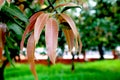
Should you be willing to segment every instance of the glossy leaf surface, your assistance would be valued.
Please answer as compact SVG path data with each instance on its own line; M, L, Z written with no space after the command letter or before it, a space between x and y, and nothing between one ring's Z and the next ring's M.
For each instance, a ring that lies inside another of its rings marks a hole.
M65 35L68 46L70 52L73 48L74 44L74 35L72 30L70 29L63 29L64 35Z
M42 13L37 19L35 25L34 29L34 33L35 45L37 44L40 37L40 35L44 27L47 20L48 20L49 14Z
M47 53L50 59L53 64L55 63L56 55L56 51L58 40L58 25L55 19L51 18L47 21L45 29L45 36L47 51Z
M23 48L24 42L24 41L27 34L34 29L34 25L38 16L42 14L44 12L38 12L36 13L30 17L29 22L30 20L30 22L26 28L23 34L20 46L22 51Z
M28 62L30 63L30 67L31 71L35 77L36 80L38 80L37 75L35 68L34 57L35 47L34 34L32 33L28 40L27 47L27 52Z

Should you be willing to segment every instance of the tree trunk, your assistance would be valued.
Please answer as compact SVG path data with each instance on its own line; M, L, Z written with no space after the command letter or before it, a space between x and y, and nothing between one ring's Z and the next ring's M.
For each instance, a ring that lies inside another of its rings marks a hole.
M0 80L4 80L4 70L6 66L9 62L9 60L7 58L4 62L3 60L3 63L0 69ZM19 55L18 55L16 50L12 49L9 49L10 53L10 58L12 59L16 57L14 56L18 56L19 57L19 61L20 59Z
M4 70L9 61L8 60L8 59L4 61L0 69L0 80L4 80Z
M103 60L104 59L104 55L103 57L104 53L104 49L103 51L102 46L103 48L102 44L102 43L98 45L98 48L100 56L100 60Z
M75 69L74 60L74 55L72 51L72 60L71 69L72 73Z
M85 62L86 60L86 53L84 49L82 52L83 54L83 58Z
M0 68L0 80L4 80L4 69L2 68Z

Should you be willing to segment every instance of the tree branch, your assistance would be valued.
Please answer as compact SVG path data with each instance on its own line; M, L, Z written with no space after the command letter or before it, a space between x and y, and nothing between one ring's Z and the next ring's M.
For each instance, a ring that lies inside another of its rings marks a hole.
M53 11L54 9L56 13L58 13L56 9L55 9L53 5L52 6L53 3L50 2L52 1L48 0L49 6L52 7ZM55 4L56 0L54 0L54 2Z

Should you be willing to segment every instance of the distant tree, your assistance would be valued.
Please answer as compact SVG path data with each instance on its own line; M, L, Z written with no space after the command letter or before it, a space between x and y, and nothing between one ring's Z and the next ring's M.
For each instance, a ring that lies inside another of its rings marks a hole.
M96 4L96 6L94 6L88 2L89 3L85 3L89 6L86 8L82 9L80 13L81 13L79 17L80 18L77 26L79 26L79 31L81 32L81 36L83 44L83 50L88 49L92 48L90 47L94 47L98 46L98 49L100 53L100 59L101 59L105 58L103 56L104 52L103 47L105 47L107 49L113 49L118 45L119 45L120 42L119 41L120 37L119 39L119 30L118 32L120 24L119 22L120 14L119 15L120 7L119 9L118 5L120 2L119 0L112 0L114 1L106 0L94 0L94 1Z

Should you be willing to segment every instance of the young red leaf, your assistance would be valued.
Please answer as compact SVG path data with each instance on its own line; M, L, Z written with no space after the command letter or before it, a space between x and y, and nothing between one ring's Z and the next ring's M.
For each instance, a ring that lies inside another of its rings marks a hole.
M45 4L44 3L44 0L39 0L41 5Z
M45 31L45 36L47 51L47 53L50 59L53 64L55 63L56 55L56 51L58 40L58 25L55 19L51 18L50 17L46 24Z
M75 24L73 20L67 15L63 13L59 15L68 23L74 34L76 42L76 46L75 44L77 50L78 49L80 48L78 47L82 45L81 42L78 42L81 40L79 39L80 37Z
M3 47L2 34L2 28L0 28L0 61L2 58L2 53Z
M40 3L38 4L42 5L44 4L44 0L34 0L34 3Z
M0 26L0 59L2 59L2 52L4 48L5 40L6 27L6 24L1 23Z
M63 13L59 15L68 23L72 30L75 36L76 37L77 37L79 33L78 32L76 26L74 22L71 18L72 17L70 17L67 15Z
M38 12L36 13L32 16L31 17L29 20L30 22L26 28L23 34L22 39L20 45L21 51L23 48L24 42L26 35L27 34L34 29L34 25L38 16L42 14L44 12Z
M0 0L0 4L1 6L4 2L4 0Z
M26 28L22 36L22 39L20 45L20 49L22 50L24 45L24 41L26 37L26 33L27 35L32 29L33 31L33 29L35 22L33 22L29 23L29 24Z
M45 13L41 11L39 12L38 12L31 16L29 20L30 22L34 22L34 20L36 20L38 16L42 14L43 13Z
M47 20L48 20L49 14L42 13L37 19L35 25L34 29L34 33L35 45L37 44L40 37L40 35L44 27Z
M27 45L27 52L28 62L30 63L30 67L31 71L33 74L36 80L38 80L37 74L35 68L34 57L35 47L34 34L32 33L28 40Z
M80 36L77 37L79 38L77 38L79 42L78 43L79 47L78 45L78 50L80 54L82 50L82 42L80 38Z
M73 48L74 44L74 35L72 30L70 29L63 29L63 31L65 35L68 46L70 52Z
M0 46L0 60L2 60L2 50L3 50Z

